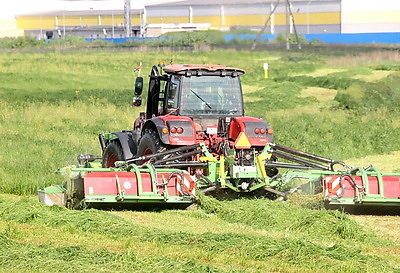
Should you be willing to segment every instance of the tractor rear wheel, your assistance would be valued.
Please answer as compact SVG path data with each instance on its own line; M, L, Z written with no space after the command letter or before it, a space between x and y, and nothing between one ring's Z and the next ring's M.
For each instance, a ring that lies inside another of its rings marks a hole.
M138 156L148 155L158 153L162 151L166 148L164 144L161 141L159 137L155 131L149 130L144 134L140 140L138 150Z
M124 160L124 157L122 149L119 143L115 141L111 141L106 147L103 154L102 159L102 166L106 168L111 167L115 167L115 162L118 161Z

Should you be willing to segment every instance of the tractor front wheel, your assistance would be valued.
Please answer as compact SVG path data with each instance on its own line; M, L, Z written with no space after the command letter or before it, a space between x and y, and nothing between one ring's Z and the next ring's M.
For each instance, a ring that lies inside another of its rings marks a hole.
M115 167L115 162L118 161L124 160L124 157L122 149L119 143L114 141L108 144L105 149L102 158L102 166L106 168L111 167Z
M153 154L159 153L165 149L165 146L161 141L157 134L153 131L149 131L144 134L140 140L138 150L138 156L148 155Z

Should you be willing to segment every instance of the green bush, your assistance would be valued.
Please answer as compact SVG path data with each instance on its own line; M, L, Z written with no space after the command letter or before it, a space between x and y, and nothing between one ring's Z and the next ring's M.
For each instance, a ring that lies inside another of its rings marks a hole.
M302 89L300 86L290 82L268 82L264 88L261 88L256 92L246 95L247 98L251 99L251 107L246 110L247 115L256 116L262 108L264 111L271 112L280 109L290 109L316 101L314 97L299 97Z
M370 67L376 70L393 71L400 71L400 65L388 64L380 64L382 65L377 65Z
M18 37L16 38L1 38L0 41L0 48L5 49L9 48L12 49L16 49L27 48L36 47L40 45L43 46L44 42L36 39L32 37Z
M290 44L299 44L297 43L304 44L308 44L307 40L305 39L304 35L297 35L297 38L295 34L290 34L288 38ZM281 32L270 42L280 44L285 44L287 40L286 39L286 34L285 34L282 32Z

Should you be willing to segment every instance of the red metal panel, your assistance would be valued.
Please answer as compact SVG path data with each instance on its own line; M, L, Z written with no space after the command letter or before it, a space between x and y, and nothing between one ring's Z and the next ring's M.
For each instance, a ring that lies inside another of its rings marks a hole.
M400 198L400 177L398 176L384 176L383 178L385 187L384 190L384 196L390 198Z
M182 193L180 193L178 188L178 184L182 184L180 175L174 175L170 180L167 185L167 186L168 195L182 195ZM194 191L195 184L193 180L189 175L185 173L184 175L186 190ZM159 183L160 184L164 183L169 177L171 173L158 173L157 175ZM158 193L161 194L164 190L164 186L162 186L158 188Z
M355 188L351 179L347 176L342 178L342 187L339 182L340 180L340 175L331 175L325 177L323 181L324 182L325 196L337 196L341 195L343 197L354 197L355 193ZM400 198L400 176L382 176L383 184L383 196L389 198ZM369 194L382 194L379 189L379 185L378 180L376 176L368 176L368 188ZM361 176L352 176L355 180L357 186L362 187L363 185ZM364 191L360 187L359 192L361 193Z
M117 175L121 191L124 191L124 195L138 195L138 183L135 172L92 172L85 175L84 180L84 187L85 195L118 195ZM153 190L153 186L150 173L143 172L141 173L142 189L142 193L151 193ZM174 175L167 184L168 195L183 195L177 190L177 185L181 179L180 175ZM157 193L162 194L165 189L163 184L169 177L171 173L169 172L157 173ZM185 185L191 190L194 190L194 183L191 177L187 174L184 175L186 181Z
M152 192L153 190L153 188L150 173L141 173L142 185L142 192L146 193L147 192Z
M244 116L242 117L235 117L232 122L230 126L230 128L229 137L235 140L238 138L241 132L246 132L246 126L244 122L259 122L261 126L265 123L259 119L251 117ZM267 136L263 137L251 137L250 132L247 134L249 142L253 146L265 146L268 142L268 138Z
M189 145L196 144L196 132L194 123L192 119L188 117L184 116L160 116L159 118L164 121L163 122L167 128L167 122L170 121L176 121L178 122L183 121L188 123L186 124L190 124L190 130L189 128L184 128L185 130L189 130L191 131L189 136L181 136L177 134L171 134L170 132L168 133L169 141L171 145Z
M84 180L84 185L85 195L118 195L118 189L116 179L117 174L120 182L121 189L127 194L137 195L138 193L136 175L132 172L93 172L85 175Z

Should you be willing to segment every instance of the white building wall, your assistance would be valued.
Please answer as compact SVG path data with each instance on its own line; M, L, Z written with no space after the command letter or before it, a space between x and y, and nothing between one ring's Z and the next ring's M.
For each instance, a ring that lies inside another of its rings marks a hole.
M342 26L342 33L364 33L387 32L400 32L400 0L342 0L342 12L341 16Z

